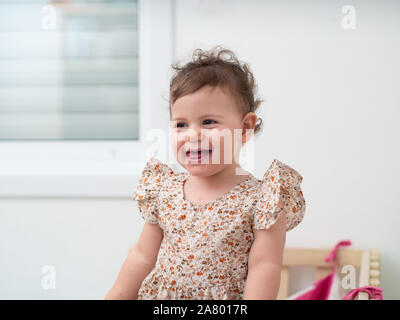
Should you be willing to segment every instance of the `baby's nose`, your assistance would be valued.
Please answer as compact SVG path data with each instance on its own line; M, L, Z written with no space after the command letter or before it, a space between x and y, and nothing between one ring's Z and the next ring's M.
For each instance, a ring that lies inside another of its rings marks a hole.
M195 140L201 140L201 139L204 135L204 131L203 129L202 131L200 126L193 126L187 130L187 139L190 140L194 141Z

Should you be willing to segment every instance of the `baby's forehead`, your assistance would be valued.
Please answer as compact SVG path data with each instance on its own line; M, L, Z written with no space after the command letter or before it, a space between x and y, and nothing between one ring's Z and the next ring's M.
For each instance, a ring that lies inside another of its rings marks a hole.
M203 111L205 112L197 112L193 113L189 112L181 113L172 113L171 118L172 122L173 121L192 119L203 119L207 118L218 119L222 119L226 117L226 115L221 112L212 112L212 113Z
M228 99L198 99L195 97L189 97L187 100L184 96L181 100L179 99L170 107L171 120L175 120L189 118L207 118L209 117L217 119L221 119L229 117L236 114L240 115L240 110L235 101Z

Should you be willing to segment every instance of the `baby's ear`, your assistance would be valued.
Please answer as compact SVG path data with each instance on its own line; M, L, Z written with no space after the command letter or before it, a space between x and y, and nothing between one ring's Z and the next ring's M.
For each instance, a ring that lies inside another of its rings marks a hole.
M257 115L253 112L250 112L246 113L242 120L242 142L244 143L246 142L253 136L255 127L256 125L257 119Z

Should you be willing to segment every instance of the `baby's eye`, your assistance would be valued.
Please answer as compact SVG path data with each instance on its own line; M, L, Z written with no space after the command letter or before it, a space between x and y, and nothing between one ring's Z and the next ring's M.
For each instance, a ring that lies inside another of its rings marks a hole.
M203 124L208 125L214 123L215 123L217 122L211 119L207 119L205 120L204 120Z
M181 128L185 126L186 124L183 122L177 122L176 125L177 128Z

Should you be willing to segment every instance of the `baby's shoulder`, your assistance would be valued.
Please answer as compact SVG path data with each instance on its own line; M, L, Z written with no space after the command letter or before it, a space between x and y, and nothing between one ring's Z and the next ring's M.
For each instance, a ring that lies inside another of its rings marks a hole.
M257 181L257 187L253 195L254 200L253 205L255 205L254 215L255 229L269 229L277 220L283 211L286 215L286 221L287 231L291 230L301 222L304 216L306 206L305 201L301 187L301 183L303 178L297 170L279 160L274 159L264 174L262 179Z
M173 182L176 182L181 179L182 173L177 172L165 163L154 157L150 157L152 158L148 159L142 171L139 182L134 192L133 196L134 200L139 200L148 197L153 197L159 194L161 190L168 191L173 191Z

